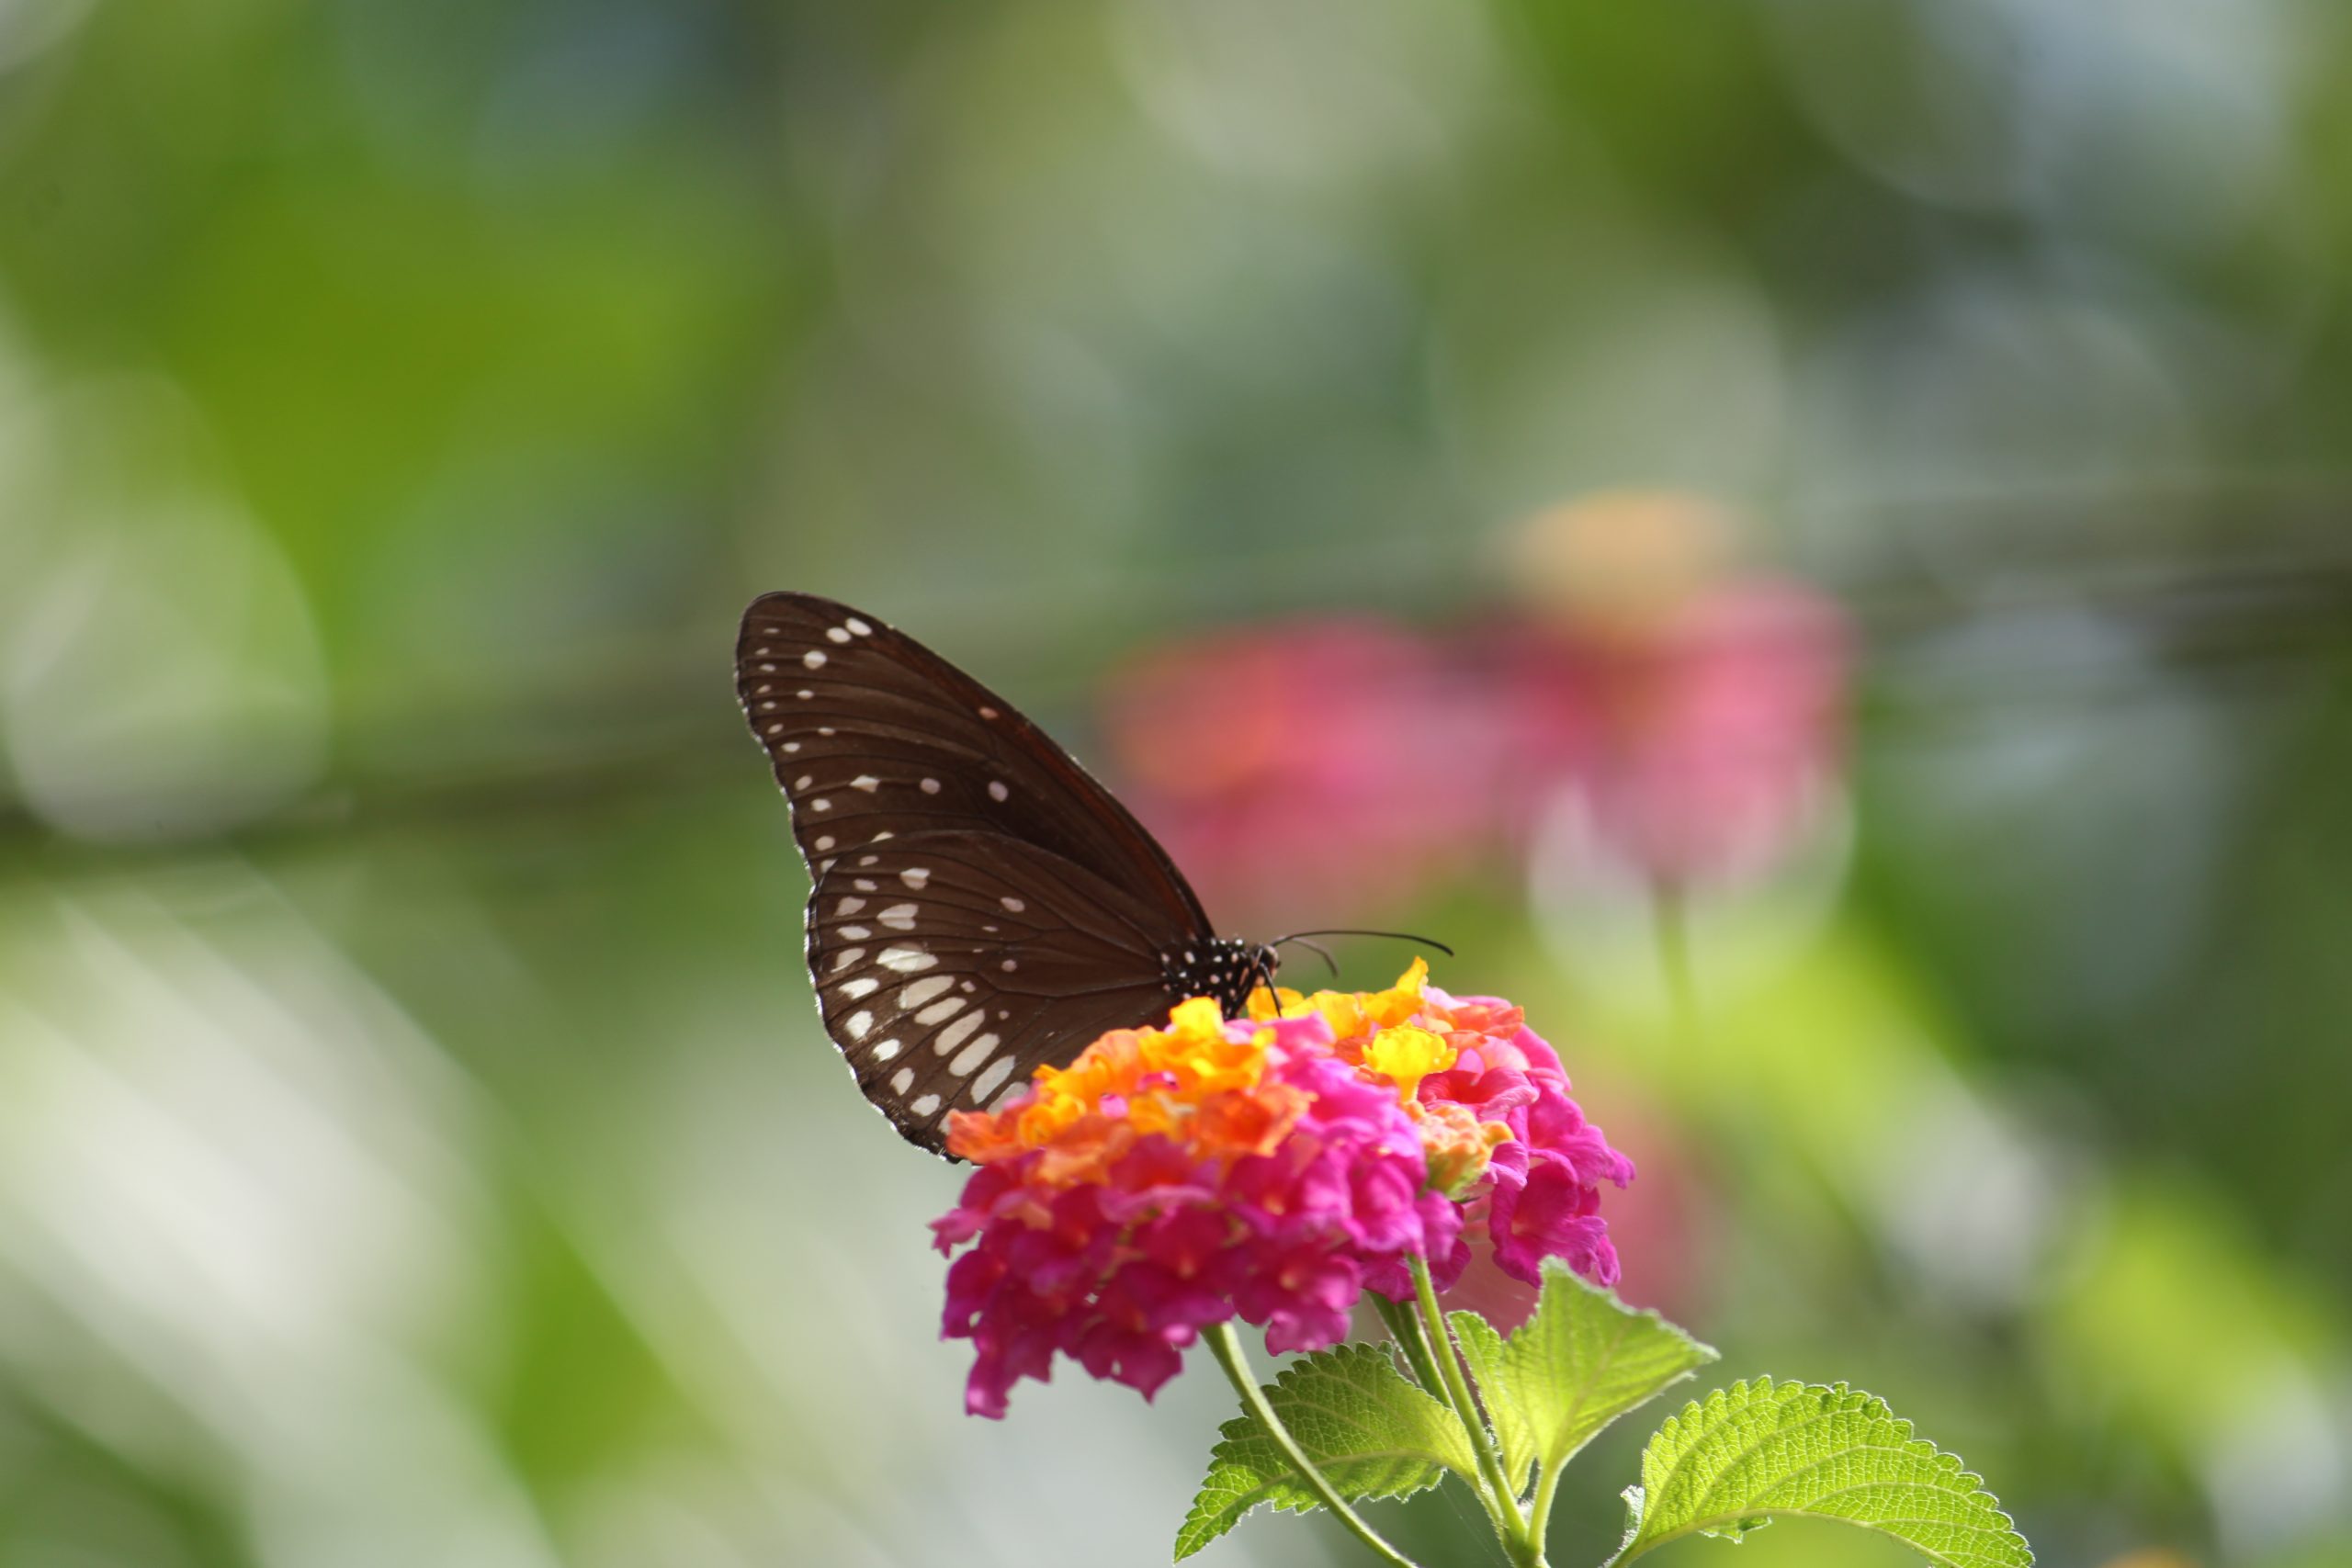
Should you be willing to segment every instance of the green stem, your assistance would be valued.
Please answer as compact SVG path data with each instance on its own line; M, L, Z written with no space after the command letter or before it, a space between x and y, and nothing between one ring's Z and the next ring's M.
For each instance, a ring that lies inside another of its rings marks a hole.
M1262 1426L1306 1486L1353 1534L1380 1559L1399 1568L1416 1568L1415 1564L1374 1531L1320 1472L1282 1422L1250 1370L1241 1342L1229 1322L1214 1324L1204 1330L1204 1340L1241 1398L1245 1409Z
M1546 1464L1543 1468L1531 1506L1528 1524L1530 1540L1541 1545L1547 1539L1549 1516L1554 1501L1560 1477L1566 1466Z
M1530 1568L1541 1568L1543 1555L1541 1540L1532 1537L1491 1433L1473 1396L1466 1374L1438 1304L1433 1280L1425 1259L1415 1255L1410 1261L1420 1314L1447 1396L1470 1438L1478 1466L1492 1494L1498 1535L1517 1561Z
M1448 1396L1427 1340L1421 1331L1419 1319L1409 1303L1392 1302L1375 1292L1367 1293L1402 1350L1416 1379L1430 1395L1444 1401Z
M1417 1310L1411 1303L1392 1303L1375 1293L1370 1297L1396 1341L1403 1348L1417 1382L1430 1395L1442 1403L1460 1418L1460 1412L1443 1378ZM1475 1474L1466 1478L1500 1538L1505 1538L1505 1520L1487 1468L1474 1463Z

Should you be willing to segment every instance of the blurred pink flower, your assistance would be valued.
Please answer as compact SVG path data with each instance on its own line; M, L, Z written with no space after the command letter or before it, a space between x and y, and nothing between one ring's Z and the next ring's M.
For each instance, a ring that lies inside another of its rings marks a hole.
M1507 691L1511 772L1503 790L1510 817L1526 832L1541 818L1566 809L1595 850L1656 886L1675 888L1744 881L1769 872L1813 822L1842 764L1847 643L1842 619L1826 598L1795 582L1754 577L1711 589L1641 622L1589 626L1533 624L1506 635L1493 648L1498 683Z
M1652 886L1678 889L1744 882L1767 873L1804 840L1842 769L1849 637L1835 602L1808 585L1734 567L1728 558L1729 515L1698 496L1668 491L1600 495L1537 516L1514 534L1510 589L1519 604L1445 637L1425 637L1369 619L1297 619L1167 644L1113 678L1103 694L1104 727L1124 794L1224 919L1315 925L1370 919L1463 867L1569 833L1579 852Z
M1487 829L1485 787L1495 773L1501 731L1470 674L1418 637L1370 619L1290 621L1167 645L1114 676L1102 697L1105 728L1124 796L1196 882L1212 911L1241 910L1253 921L1325 923L1397 905L1481 852Z
M1521 612L1491 633L1484 656L1505 713L1510 774L1498 790L1522 843L1541 838L1660 889L1741 883L1767 873L1803 840L1842 770L1849 637L1837 604L1817 589L1738 565L1735 547L1742 523L1729 509L1697 492L1665 490L1602 491L1533 515L1509 535L1510 588Z

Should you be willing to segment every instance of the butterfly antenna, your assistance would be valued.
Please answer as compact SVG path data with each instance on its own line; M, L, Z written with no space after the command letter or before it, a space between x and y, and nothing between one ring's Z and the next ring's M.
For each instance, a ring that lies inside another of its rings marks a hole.
M1450 957L1454 956L1454 950L1443 942L1414 933L1349 928L1334 928L1290 934L1276 940L1272 945L1278 946L1306 938L1324 936L1371 936L1419 942L1433 948Z
M1336 976L1339 971L1334 958L1329 950L1320 944L1303 936L1286 937L1272 944L1277 947L1289 943L1295 943L1306 947L1322 958L1332 975Z

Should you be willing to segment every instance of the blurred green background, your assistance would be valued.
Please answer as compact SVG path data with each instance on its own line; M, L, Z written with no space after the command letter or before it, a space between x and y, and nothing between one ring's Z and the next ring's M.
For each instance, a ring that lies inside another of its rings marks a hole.
M828 592L916 631L1138 789L1175 843L1214 842L1186 759L1224 759L1215 706L1172 731L1121 683L1138 660L1218 691L1202 638L1285 639L1349 617L1447 651L1531 626L1572 699L1599 687L1714 589L1771 582L1828 618L1832 699L1754 856L1686 888L1696 1024L1663 1005L1647 883L1569 809L1455 856L1318 836L1316 797L1243 779L1280 829L1197 869L1221 919L1397 920L1454 942L1442 982L1523 1000L1643 1179L1612 1204L1632 1299L1665 1305L1746 1374L1858 1382L1984 1473L2050 1563L2304 1568L2352 1562L2352 788L2351 10L2330 0L972 0L955 6L639 0L0 0L0 1562L40 1568L1161 1562L1230 1395L1198 1365L1153 1406L1068 1373L996 1425L965 1418L925 1230L957 1179L891 1140L820 1033L798 962L801 873L728 681L734 615L763 589ZM1644 1424L1596 1448L1560 1507L1558 1562L1604 1556ZM1873 1538L1783 1525L1740 1548L1746 1568L1905 1562ZM1350 1562L1346 1540L1285 1517L1251 1522L1204 1562ZM1492 1561L1460 1497L1385 1515L1432 1564ZM1389 760L1462 829L1453 737L1401 728ZM1276 749L1348 694L1306 682ZM1349 946L1350 981L1385 981L1403 953ZM1732 639L1735 675L1779 656Z

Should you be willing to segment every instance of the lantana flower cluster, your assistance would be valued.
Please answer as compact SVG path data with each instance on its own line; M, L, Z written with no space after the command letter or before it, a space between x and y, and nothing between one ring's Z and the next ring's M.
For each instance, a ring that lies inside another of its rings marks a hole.
M1482 1242L1503 1271L1533 1284L1549 1256L1607 1285L1619 1266L1599 1208L1601 1185L1629 1181L1634 1167L1581 1115L1556 1055L1505 1000L1452 998L1430 985L1418 958L1395 987L1370 993L1257 991L1244 1018L1227 1020L1207 998L1180 1003L1166 1028L1112 1031L1064 1068L1046 1067L995 1111L952 1117L948 1149L977 1165L956 1208L933 1224L949 1267L944 1335L974 1341L967 1410L1001 1417L1012 1385L1023 1377L1046 1381L1057 1353L1149 1396L1180 1369L1182 1353L1205 1325L1234 1319L1263 1327L1270 1351L1321 1349L1342 1339L1364 1290L1401 1302L1414 1293L1410 1259L1425 1258L1440 1291L1458 1278Z

